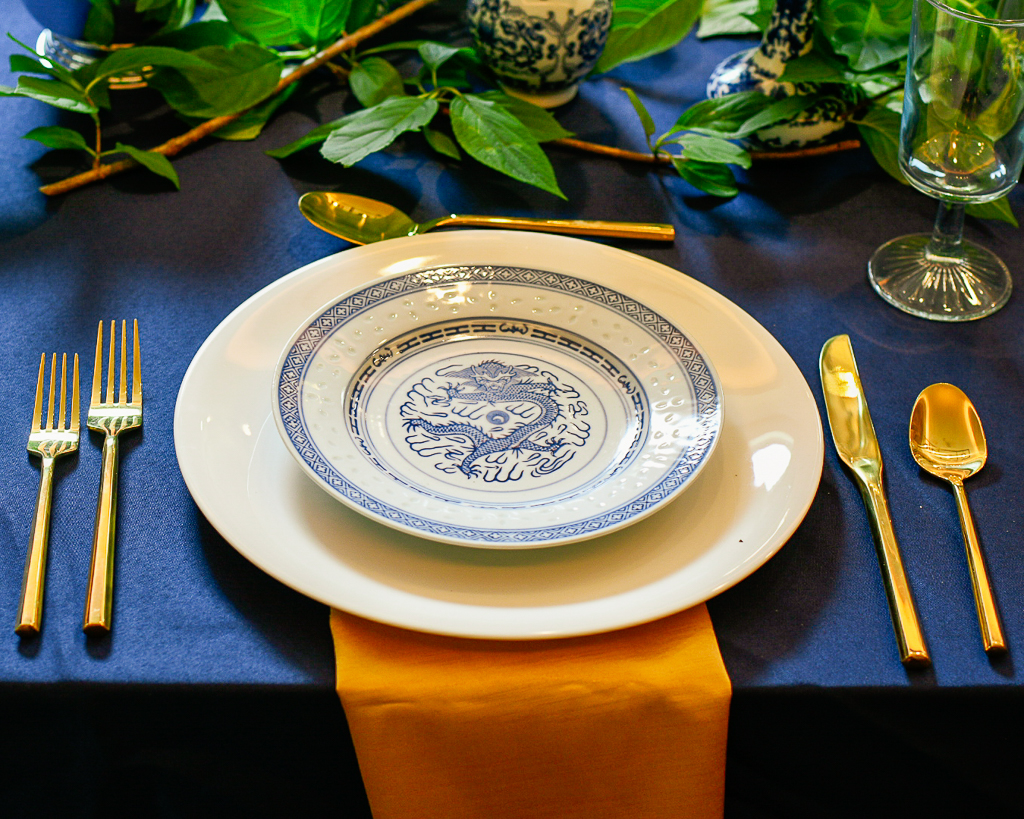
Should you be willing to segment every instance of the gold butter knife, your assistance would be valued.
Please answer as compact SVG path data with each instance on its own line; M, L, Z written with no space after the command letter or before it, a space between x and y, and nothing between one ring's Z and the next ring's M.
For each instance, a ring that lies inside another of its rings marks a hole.
M840 458L856 478L869 513L901 659L904 664L913 665L929 664L930 660L899 550L882 482L882 457L868 409L849 336L839 335L828 340L822 348L819 365L827 413L834 442Z

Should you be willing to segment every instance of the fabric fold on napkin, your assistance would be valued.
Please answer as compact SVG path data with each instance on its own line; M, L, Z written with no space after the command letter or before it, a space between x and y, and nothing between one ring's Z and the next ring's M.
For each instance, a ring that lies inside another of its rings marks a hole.
M374 819L623 819L707 819L723 815L726 743L731 687L706 608L703 604L654 622L604 634L552 640L511 641L466 639L419 633L376 623L336 610L330 615L337 665L337 688L350 728Z

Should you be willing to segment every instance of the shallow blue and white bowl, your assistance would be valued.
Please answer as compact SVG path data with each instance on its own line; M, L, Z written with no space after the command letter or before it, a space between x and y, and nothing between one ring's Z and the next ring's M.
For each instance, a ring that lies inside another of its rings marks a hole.
M319 310L297 330L281 356L273 388L277 428L299 465L322 488L343 503L382 523L432 540L493 549L536 548L587 539L631 525L660 509L693 482L715 449L722 423L722 391L711 363L684 332L651 307L582 275L486 264L415 268L362 286Z

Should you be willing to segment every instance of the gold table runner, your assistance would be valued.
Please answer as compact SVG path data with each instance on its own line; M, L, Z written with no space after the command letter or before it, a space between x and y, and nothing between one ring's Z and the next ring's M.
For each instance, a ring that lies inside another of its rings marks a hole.
M709 819L723 815L726 742L731 687L705 605L650 623L599 635L551 640L512 641L463 639L415 632L371 622L334 609L330 617L337 665L337 689L346 714L374 819L413 819Z

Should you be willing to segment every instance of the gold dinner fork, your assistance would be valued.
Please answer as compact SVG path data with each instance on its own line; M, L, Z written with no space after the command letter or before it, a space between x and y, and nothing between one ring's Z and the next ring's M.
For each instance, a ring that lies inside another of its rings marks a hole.
M67 414L67 354L62 355L61 362L59 407L57 425L54 424L55 386L57 375L57 354L53 353L50 375L46 426L42 425L42 415L46 353L40 361L30 435L27 448L29 452L39 455L42 461L39 488L32 522L29 548L26 561L16 633L23 636L39 634L41 624L55 458L77 450L79 443L79 379L78 356L74 356L70 419Z
M104 321L99 323L97 338L91 401L87 418L88 429L103 432L101 481L96 516L92 556L83 629L87 634L109 632L111 618L118 473L118 437L121 432L142 427L142 384L138 324L137 319L134 324L132 389L130 402L127 396L127 350L126 323L122 321L121 334L119 391L115 397L115 349L116 323L111 321L106 386L106 395L102 396L103 334Z

